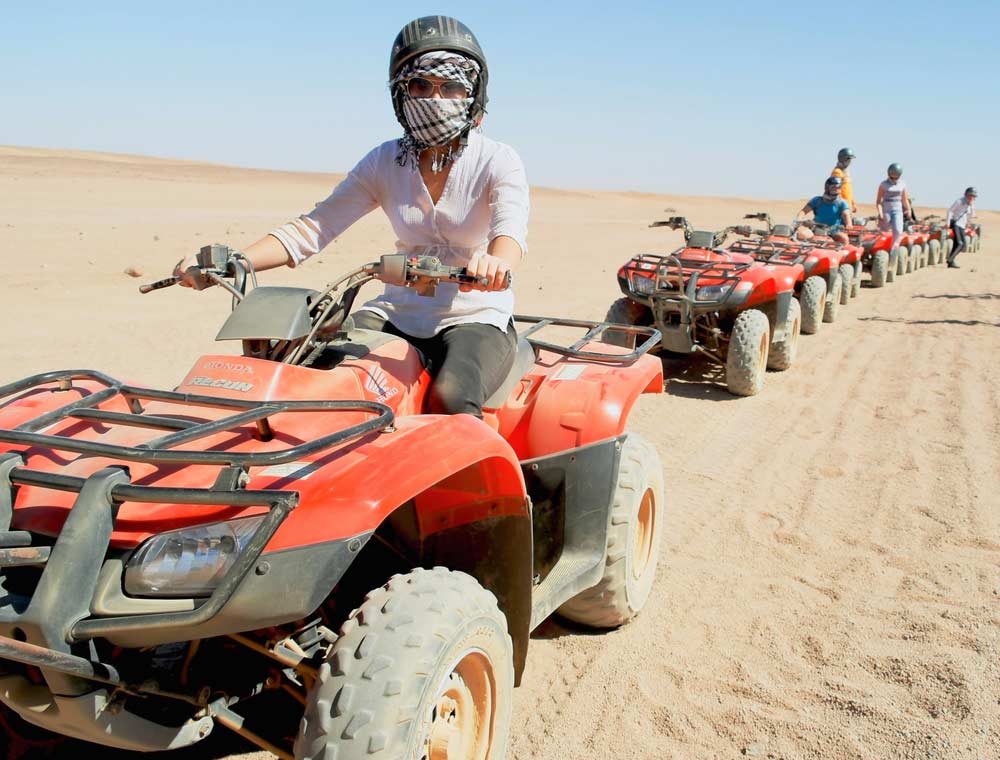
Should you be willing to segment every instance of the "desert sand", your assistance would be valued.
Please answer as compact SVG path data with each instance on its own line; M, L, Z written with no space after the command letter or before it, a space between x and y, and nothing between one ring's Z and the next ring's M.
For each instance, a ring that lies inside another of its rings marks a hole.
M665 394L643 397L633 427L656 443L664 463L669 514L656 585L647 607L633 623L602 635L550 620L534 635L523 685L516 693L510 757L522 760L621 758L1000 758L1000 246L1000 213L980 212L985 231L983 251L963 254L961 270L923 269L881 290L867 289L815 336L802 336L797 364L786 373L769 373L763 393L750 399L728 395L714 366L700 362L667 361ZM225 293L174 288L141 297L136 285L168 275L175 261L211 241L242 247L327 195L338 176L264 171L128 156L0 147L0 259L3 265L0 383L52 368L94 367L137 383L172 386L200 353L221 351L211 339L229 308ZM675 248L681 234L646 228L670 206L705 228L736 223L744 212L762 209L788 219L803 201L723 199L535 189L528 257L516 277L518 311L599 319L618 294L614 272L630 254ZM316 286L393 248L390 228L378 212L361 221L321 256L300 268L263 274L266 282ZM123 273L128 266L143 271L139 280ZM193 759L204 749L170 754Z

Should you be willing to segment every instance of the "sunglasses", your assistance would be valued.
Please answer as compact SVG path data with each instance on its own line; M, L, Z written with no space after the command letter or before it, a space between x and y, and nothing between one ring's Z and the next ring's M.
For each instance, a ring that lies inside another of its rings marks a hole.
M435 82L423 77L416 76L406 80L406 91L410 97L424 99L433 97L435 90L443 99L461 99L468 98L471 94L468 88L461 82L454 80L447 80L440 82Z

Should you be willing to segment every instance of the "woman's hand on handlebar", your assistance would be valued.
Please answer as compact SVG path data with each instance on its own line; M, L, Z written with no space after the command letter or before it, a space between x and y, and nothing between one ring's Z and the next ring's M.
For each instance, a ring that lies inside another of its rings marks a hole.
M213 281L201 274L198 262L198 254L191 254L178 262L175 266L173 276L180 278L178 282L179 285L200 290L210 287L215 284Z
M467 292L473 290L498 291L507 289L509 285L510 264L502 258L485 253L474 255L466 266L467 275L475 277L486 278L489 282L484 288L469 284L460 284L460 290Z

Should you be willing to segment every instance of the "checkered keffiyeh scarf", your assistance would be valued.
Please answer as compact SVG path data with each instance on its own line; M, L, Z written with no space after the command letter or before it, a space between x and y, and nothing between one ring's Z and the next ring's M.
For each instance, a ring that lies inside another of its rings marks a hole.
M447 150L434 153L431 169L435 174L458 157L458 153L448 143L473 126L469 113L474 99L413 98L403 92L402 110L407 124L404 135L399 141L399 151L395 160L401 166L409 165L416 170L419 166L419 154L424 149L449 145ZM418 57L404 66L390 84L391 88L404 87L405 81L414 76L430 76L462 82L470 92L474 91L480 70L478 63L457 53L446 51L435 51Z

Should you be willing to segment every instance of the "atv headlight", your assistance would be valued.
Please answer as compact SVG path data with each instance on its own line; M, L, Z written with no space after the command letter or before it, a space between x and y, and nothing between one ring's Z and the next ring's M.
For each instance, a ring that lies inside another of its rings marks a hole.
M729 285L710 285L697 288L696 301L714 301L719 299L726 295Z
M635 275L631 279L631 285L634 292L641 295L648 295L654 292L656 288L655 280L651 277Z
M147 540L132 554L125 567L124 587L127 594L139 597L202 597L210 595L244 549L263 520L265 515L193 527L159 534Z

